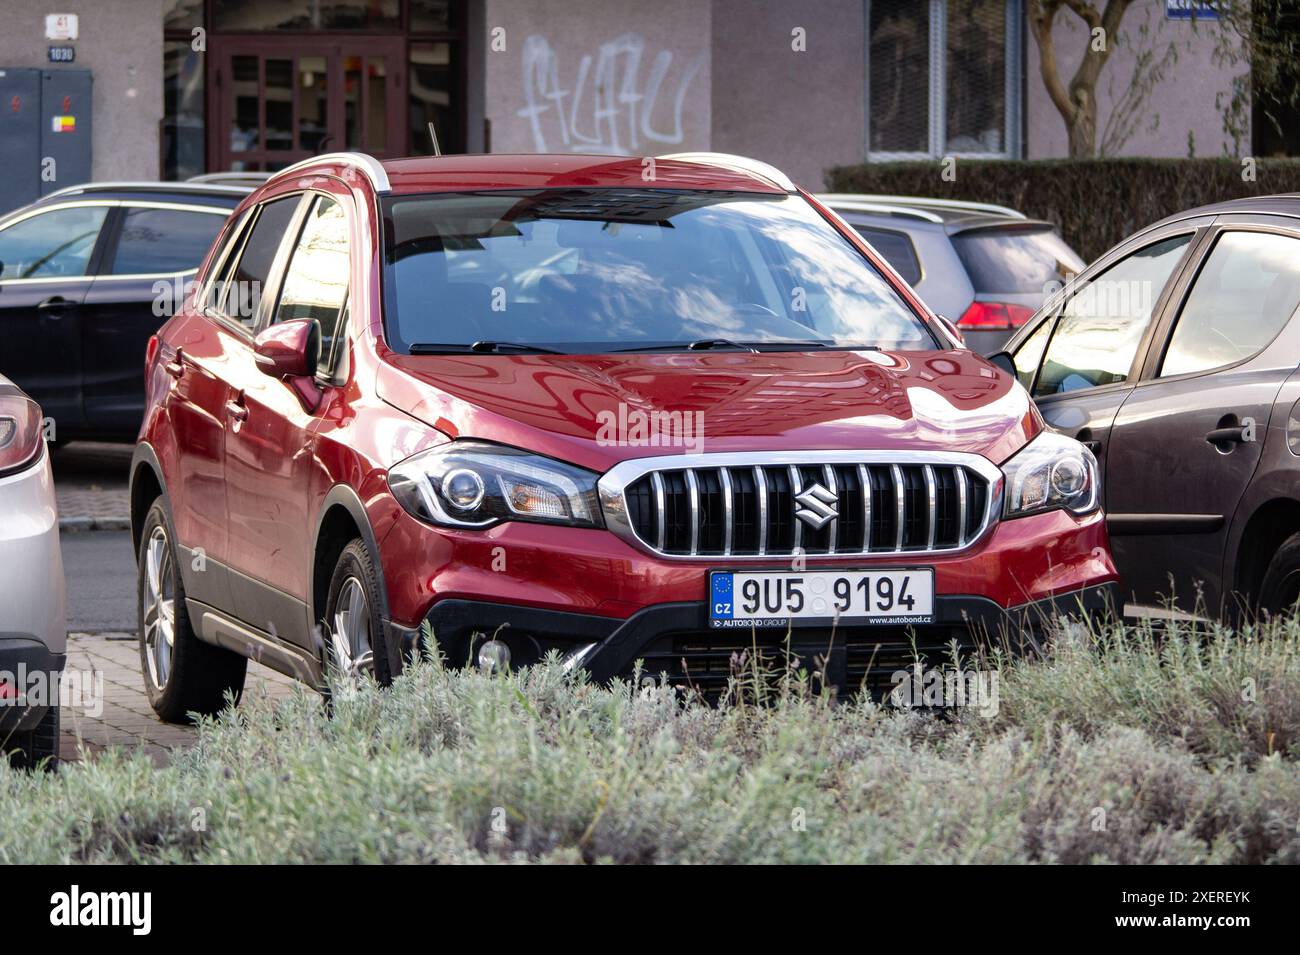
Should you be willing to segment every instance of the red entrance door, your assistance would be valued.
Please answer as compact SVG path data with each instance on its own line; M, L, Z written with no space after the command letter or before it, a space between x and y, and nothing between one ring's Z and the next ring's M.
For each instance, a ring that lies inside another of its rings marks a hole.
M382 159L404 155L404 40L400 37L284 37L223 35L210 38L208 169L213 170L277 170L305 158L331 151L360 150Z

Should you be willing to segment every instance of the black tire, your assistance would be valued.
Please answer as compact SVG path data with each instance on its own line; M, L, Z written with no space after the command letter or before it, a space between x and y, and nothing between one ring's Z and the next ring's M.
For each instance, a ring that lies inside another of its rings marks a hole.
M213 715L225 706L225 695L229 690L237 701L242 693L247 665L246 657L226 649L202 642L193 629L186 604L183 580L177 560L173 534L162 499L158 498L147 513L141 535L137 575L138 638L142 675L151 706L162 720L174 723L191 723L191 713ZM154 653L146 633L146 590L149 586L149 567L151 544L161 534L161 549L169 558L160 565L159 577L165 593L171 594L173 640L164 667Z
M361 538L356 538L345 547L337 561L328 592L323 630L327 668L350 670L348 661L340 659L340 652L334 638L338 630L338 616L345 598L345 586L351 581L356 581L364 595L367 610L370 659L368 670L382 687L391 684L394 674L389 658L386 632L380 611L382 596L378 573L368 550Z
M13 769L43 769L51 772L59 768L60 708L56 705L47 709L39 723L29 731L14 734L7 744L10 764Z
M1293 611L1300 596L1300 532L1289 538L1278 548L1268 566L1260 586L1259 609L1274 617Z

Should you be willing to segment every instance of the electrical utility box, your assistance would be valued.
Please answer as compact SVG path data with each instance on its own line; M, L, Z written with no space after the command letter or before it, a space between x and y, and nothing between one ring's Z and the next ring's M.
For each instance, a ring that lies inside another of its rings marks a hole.
M92 164L92 72L85 69L68 69L0 68L0 171L0 215L56 190L90 181Z

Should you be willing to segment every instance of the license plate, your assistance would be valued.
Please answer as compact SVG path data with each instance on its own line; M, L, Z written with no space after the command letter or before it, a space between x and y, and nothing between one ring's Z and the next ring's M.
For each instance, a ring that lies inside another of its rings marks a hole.
M866 624L930 623L933 618L934 585L931 567L881 570L835 570L798 572L744 571L714 571L710 573L710 621L713 628L764 626L784 626L832 622Z

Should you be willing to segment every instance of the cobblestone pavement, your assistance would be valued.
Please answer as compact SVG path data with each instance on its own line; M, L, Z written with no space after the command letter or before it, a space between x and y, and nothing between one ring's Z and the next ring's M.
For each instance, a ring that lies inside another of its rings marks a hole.
M61 526L64 530L125 529L129 527L129 465L134 445L87 442L72 442L53 453L52 462Z
M71 761L84 759L115 745L144 749L159 766L168 763L171 749L191 746L197 734L192 727L164 723L153 713L145 694L135 634L96 634L74 633L69 636L66 673L76 672L87 688L93 687L95 675L103 674L102 710L93 717L82 707L65 707L61 716L61 758ZM250 662L244 690L245 698L261 693L276 698L287 697L298 684L287 677L258 664Z

